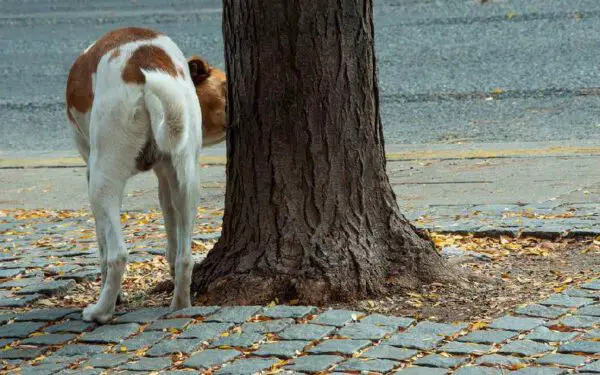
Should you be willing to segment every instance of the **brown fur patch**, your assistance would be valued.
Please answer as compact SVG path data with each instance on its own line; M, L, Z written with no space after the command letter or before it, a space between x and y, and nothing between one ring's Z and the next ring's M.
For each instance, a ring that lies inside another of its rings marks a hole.
M211 68L208 78L196 85L196 92L199 99L202 112L202 121L203 143L205 146L220 142L225 138L227 124L226 115L227 85L225 73L220 70L215 68Z
M163 49L157 46L149 45L144 45L135 50L129 59L122 73L122 77L125 82L132 83L136 83L140 84L145 83L145 77L140 69L151 70L158 70L166 73L174 77L177 77L178 73L171 59Z
M120 56L121 53L119 48L115 48L110 55L109 60L110 61L111 61L116 58Z
M140 28L130 27L115 30L106 34L85 52L78 57L70 70L67 82L66 93L67 116L71 122L76 124L70 112L70 108L75 108L78 112L85 113L90 110L92 106L94 95L92 88L92 75L97 71L98 63L103 56L110 51L124 44L135 41L153 39L162 34L152 30Z

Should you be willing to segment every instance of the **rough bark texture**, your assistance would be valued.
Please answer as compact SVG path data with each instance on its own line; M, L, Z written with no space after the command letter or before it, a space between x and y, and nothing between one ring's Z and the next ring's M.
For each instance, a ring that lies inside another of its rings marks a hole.
M229 121L227 141L227 182L222 237L206 259L195 267L192 288L212 302L249 304L268 302L277 296L282 300L297 298L304 303L321 303L367 297L384 293L389 281L418 282L439 277L442 263L431 241L419 235L413 226L401 215L385 170L384 146L380 116L374 48L374 33L371 0L260 0L246 1L224 0L223 24L227 73L229 85Z

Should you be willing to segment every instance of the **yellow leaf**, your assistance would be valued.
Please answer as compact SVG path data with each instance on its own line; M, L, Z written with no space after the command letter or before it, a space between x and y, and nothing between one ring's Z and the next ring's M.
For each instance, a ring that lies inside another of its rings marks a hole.
M477 321L471 325L471 329L474 330L478 330L483 328L487 328L488 327L488 323L480 321Z
M119 351L122 352L127 352L127 348L124 346L120 346Z

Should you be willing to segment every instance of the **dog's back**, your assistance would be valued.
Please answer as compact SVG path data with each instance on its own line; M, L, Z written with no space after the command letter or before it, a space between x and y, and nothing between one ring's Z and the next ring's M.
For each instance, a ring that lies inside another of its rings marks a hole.
M198 139L202 136L200 129L201 117L193 83L189 75L188 64L183 54L171 39L166 36L148 29L128 28L113 31L101 38L78 57L69 74L66 93L67 117L75 127L77 143L84 159L89 160L90 137L100 137L104 134L113 134L111 142L120 139L130 141L132 152L141 153L147 145L151 127L156 145L161 150L172 151L183 146L190 133ZM134 136L118 137L117 134L123 132ZM97 121L91 121L94 115Z

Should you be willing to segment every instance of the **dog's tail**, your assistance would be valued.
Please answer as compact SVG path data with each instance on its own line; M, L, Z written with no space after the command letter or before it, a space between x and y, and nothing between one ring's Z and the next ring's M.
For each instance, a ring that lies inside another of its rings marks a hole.
M185 104L187 102L179 82L169 75L159 71L148 71L142 70L146 80L144 91L144 97L147 109L149 113L152 130L157 145L160 150L168 153L177 152L184 146L187 141L188 134L187 115Z

